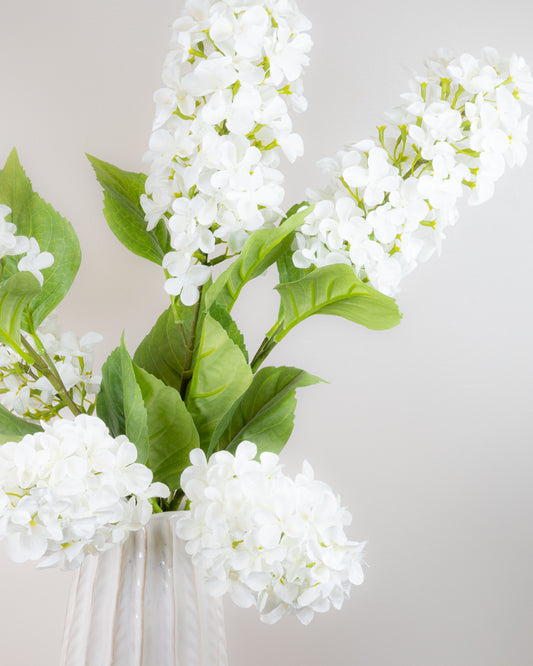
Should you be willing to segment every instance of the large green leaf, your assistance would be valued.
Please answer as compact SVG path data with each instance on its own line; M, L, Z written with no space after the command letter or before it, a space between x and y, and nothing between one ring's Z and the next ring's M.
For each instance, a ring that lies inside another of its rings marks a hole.
M223 272L208 291L206 297L207 308L209 308L216 302L229 312L245 284L260 275L290 248L294 237L295 230L303 223L306 216L313 208L307 207L285 219L279 227L272 229L261 229L255 232L250 236L238 258Z
M191 338L191 330L194 317L194 307L185 306L180 303L176 309L169 307L159 318L150 332L141 343L134 355L134 362L139 366L161 380L169 386L180 389L187 350L186 346Z
M41 292L31 303L30 310L34 326L38 326L44 319L61 301L69 290L80 265L81 254L77 237L70 223L34 192L32 186L21 165L15 150L13 150L0 174L0 203L7 205L12 209L11 221L16 225L18 234L37 239L41 252L48 251L54 256L53 266L43 270L44 281ZM16 262L11 261L11 271L3 273L5 277L16 272Z
M178 391L164 383L141 368L135 367L135 376L142 395L147 416L149 443L149 449L146 463L154 473L154 481L159 481L168 485L172 490L178 488L182 471L190 465L189 456L190 451L199 446L199 437L192 418L185 406Z
M215 427L237 399L246 389L252 381L252 370L245 360L242 351L229 337L222 325L208 314L204 319L193 365L194 371L187 390L186 404L194 419L200 438L200 446L207 451Z
M154 474L154 480L164 482L173 490L179 487L179 480L183 469L189 465L189 452L199 446L199 438L192 417L188 412L177 390L166 385L157 378L133 363L123 342L121 346L112 352L103 367L103 380L96 407L98 416L103 419L114 437L124 434L136 445L138 452L137 461L148 466Z
M0 283L0 338L4 343L9 345L11 341L20 344L20 331L22 318L27 305L31 305L35 298L37 298L41 291L41 287L38 280L30 273L25 271L16 273L12 276Z
M169 242L168 233L162 221L152 230L148 232L146 228L145 214L140 204L141 195L145 193L145 184L146 178L145 174L124 171L95 157L87 155L95 171L98 180L104 191L104 215L112 231L125 246L135 254L160 265L164 256L169 249Z
M256 373L250 386L218 425L212 437L209 452L226 449L232 452L241 441L249 440L256 444L259 452L268 451L278 453L282 450L289 438L293 428L296 403L296 388L307 386L318 383L320 379L296 368L288 367L267 367Z
M97 398L96 407L97 414L106 424L114 437L124 434L136 445L138 452L138 462L146 463L149 452L149 441L148 418L141 391L137 381L132 361L123 341L120 346L112 352L104 364L102 370L102 382L100 391Z
M359 280L355 275L351 267L343 264L337 264L318 268L297 281L279 284L276 288L280 294L284 321L282 330L274 337L279 340L296 325L310 316L317 314L340 316L374 330L382 330L394 327L400 323L401 315L395 300L377 291Z
M0 405L0 444L3 444L9 441L18 441L28 434L35 434L33 433L43 430L38 425L32 424L16 416L6 409L4 406Z

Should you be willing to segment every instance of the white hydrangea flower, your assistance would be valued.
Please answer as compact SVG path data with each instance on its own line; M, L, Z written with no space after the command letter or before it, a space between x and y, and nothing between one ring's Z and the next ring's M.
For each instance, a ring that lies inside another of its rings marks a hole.
M252 442L241 442L234 455L224 451L215 453L208 461L200 448L190 454L192 465L183 472L181 486L190 502L190 510L177 520L177 534L186 541L187 552L192 555L194 563L205 572L209 590L215 597L229 592L234 602L241 607L257 606L263 621L273 624L286 614L296 615L303 624L309 623L315 612L326 612L332 605L339 610L348 595L351 585L363 583L362 554L364 544L348 541L344 528L351 523L351 516L328 485L314 479L311 467L305 462L302 471L294 480L284 474L277 455L263 452L259 461L255 460L257 449Z
M156 112L150 144L144 159L151 165L145 193L141 199L149 231L162 219L167 225L173 250L163 263L168 277L166 292L180 297L189 304L197 301L200 287L210 279L211 267L199 271L199 264L206 264L208 255L239 252L251 231L276 222L282 214L281 206L284 195L283 176L278 167L282 153L291 163L303 154L303 140L293 130L289 110L304 111L306 103L300 78L312 44L308 33L311 24L299 11L294 0L187 0L183 16L174 23L170 51L165 61L163 72L164 87L155 93Z
M38 242L35 238L29 238L15 235L17 230L16 225L6 221L6 217L12 213L12 209L5 205L0 204L0 260L7 256L14 256L23 255L17 265L18 270L30 272L36 277L42 286L44 279L41 271L51 266L54 262L54 258L52 254L48 252L41 252Z
M54 262L54 258L52 254L48 252L41 252L38 242L35 238L29 238L29 246L24 256L19 261L17 266L19 271L26 271L32 273L38 280L42 287L44 280L44 278L41 271L51 266Z
M86 411L94 407L95 397L99 390L101 378L93 372L94 350L97 344L102 341L102 336L91 331L79 338L72 332L61 333L55 315L50 315L37 330L37 336L51 358L66 389L80 408ZM42 376L34 366L30 365L15 352L4 344L0 344L0 404L20 417L35 420L50 420L63 406L62 399L47 378ZM37 344L31 335L23 333L27 341L37 350Z
M330 180L323 190L308 192L308 200L316 206L296 235L293 258L295 265L304 269L336 263L353 264L356 275L385 294L395 295L404 276L440 249L445 229L457 221L457 200L469 192L469 204L481 204L493 195L495 184L507 166L523 165L526 155L528 116L523 114L522 104L533 104L533 78L523 59L517 56L504 60L494 49L486 48L480 59L466 53L458 57L444 50L428 61L426 75L415 77L410 83L410 92L403 95L404 105L389 114L393 124L379 129L379 139L350 144L333 159L323 160L319 165Z
M54 262L54 256L49 252L41 252L39 244L35 238L26 238L26 236L16 236L17 227L12 222L7 222L6 217L12 213L11 207L0 204L0 260L8 256L24 255L19 260L17 266L19 271L27 271L36 277L42 286L44 279L42 272L45 268L49 268Z
M97 416L81 415L71 421L59 419L43 426L45 431L27 435L19 442L8 442L0 447L0 536L10 558L17 562L39 560L38 566L60 566L65 569L77 568L86 554L106 551L114 544L124 541L130 531L138 529L147 523L152 512L149 497L168 497L168 488L162 483L152 483L152 471L137 462L137 448L124 435L113 439L104 423Z
M0 259L10 255L19 255L24 253L28 250L29 242L27 238L22 236L16 236L16 226L5 219L12 211L8 206L0 204Z

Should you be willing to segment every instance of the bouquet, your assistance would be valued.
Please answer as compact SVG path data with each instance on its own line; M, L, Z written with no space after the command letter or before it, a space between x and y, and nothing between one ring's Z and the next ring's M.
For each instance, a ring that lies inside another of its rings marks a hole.
M171 47L163 69L163 87L155 93L156 113L146 159L147 174L131 172L89 156L104 195L104 217L119 240L136 255L160 266L170 303L135 351L128 348L126 334L97 373L93 367L93 351L100 337L92 332L80 337L59 330L53 313L68 291L80 264L80 248L71 225L35 192L14 150L0 175L1 235L0 318L1 364L0 534L12 559L75 569L86 555L105 551L147 523L152 513L185 509L177 528L196 564L204 571L213 595L228 593L239 606L255 606L266 623L291 613L307 624L315 613L341 607L352 586L364 582L364 543L347 535L350 515L330 487L316 479L308 462L294 479L284 473L278 458L292 431L297 390L321 381L301 368L268 365L270 353L298 324L315 315L334 315L377 331L397 326L402 318L394 298L404 277L440 250L446 229L457 221L459 198L476 205L489 200L505 168L524 163L528 121L523 106L533 103L533 82L525 61L516 55L505 59L489 47L478 57L440 52L427 61L425 71L411 79L399 104L371 138L350 143L334 157L321 161L325 184L308 191L306 201L284 204L283 168L303 155L303 140L292 130L292 114L306 109L302 78L311 50L310 23L292 1L244 2L190 2L173 26ZM259 349L249 351L231 312L243 288L270 269L277 271L279 307Z

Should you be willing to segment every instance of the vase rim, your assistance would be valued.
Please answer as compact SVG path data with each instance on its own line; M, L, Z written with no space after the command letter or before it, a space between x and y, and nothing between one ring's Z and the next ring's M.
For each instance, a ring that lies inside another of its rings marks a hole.
M187 513L183 510L175 510L173 511L166 511L157 513L153 513L151 516L150 521L166 519L170 519L175 517Z

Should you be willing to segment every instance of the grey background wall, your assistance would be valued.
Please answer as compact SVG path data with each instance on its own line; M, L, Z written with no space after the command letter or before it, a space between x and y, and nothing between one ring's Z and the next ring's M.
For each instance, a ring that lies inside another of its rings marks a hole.
M376 334L332 318L313 319L292 333L275 352L272 362L298 365L331 382L301 391L294 435L283 456L289 470L296 471L306 457L355 514L351 537L368 540L367 579L341 611L317 617L308 629L289 619L271 628L260 623L255 613L227 606L227 631L231 666L283 664L385 666L530 666L533 661L533 514L531 401L533 382L532 322L533 164L531 157L525 167L505 174L492 201L478 208L463 206L461 223L451 230L441 258L419 268L405 283L399 302L405 319L398 329ZM0 162L15 144L37 190L73 222L81 240L85 258L76 283L60 309L63 325L80 333L95 329L105 336L98 362L116 345L124 328L132 350L166 304L160 271L125 251L107 228L101 214L101 194L84 155L85 151L132 170L141 170L153 115L152 94L157 87L169 36L168 26L182 6L180 0L62 0L17 2L0 0ZM477 53L483 45L495 45L502 53L521 52L533 65L533 5L522 1L411 0L351 3L345 0L299 0L314 23L312 64L305 77L310 110L296 121L306 143L306 157L288 169L288 204L301 199L306 185L318 183L315 160L333 153L348 139L367 137L405 88L408 69L421 69L424 57L440 46ZM12 666L56 666L70 574L11 564L0 555L0 663ZM272 322L277 302L268 276L249 288L236 314L252 350Z

